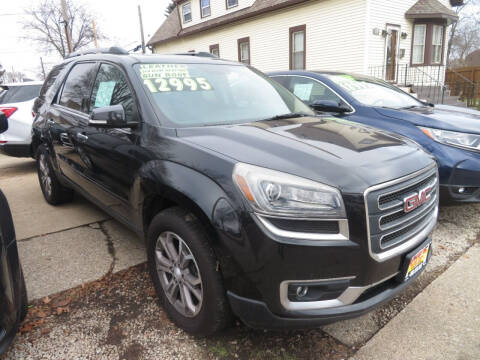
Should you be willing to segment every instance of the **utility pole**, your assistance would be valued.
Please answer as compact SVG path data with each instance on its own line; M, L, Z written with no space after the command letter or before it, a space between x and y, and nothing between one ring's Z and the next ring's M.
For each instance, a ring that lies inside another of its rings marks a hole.
M138 6L138 12L140 25L141 39L142 49L142 53L145 54L145 45L144 34L142 18L141 9L139 4Z
M94 38L94 44L96 48L98 48L97 35L95 23L95 21L96 20L92 19L92 27Z
M67 7L66 0L61 0L62 11L62 15L64 20L64 26L65 32L68 48L69 53L73 52L72 51L72 46L70 37L70 33L69 20L67 12Z
M42 57L40 57L41 67L42 69L43 79L44 81L46 77L44 65Z

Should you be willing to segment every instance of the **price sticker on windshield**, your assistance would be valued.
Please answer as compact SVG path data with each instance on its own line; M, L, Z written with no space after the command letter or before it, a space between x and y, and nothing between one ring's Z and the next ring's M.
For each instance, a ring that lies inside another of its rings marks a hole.
M148 88L150 92L154 93L163 92L200 91L208 91L213 90L212 85L203 77L197 77L193 78L187 77L183 78L177 77L165 78L161 78L149 79L144 79L144 85Z
M146 86L151 93L172 92L193 91L208 91L213 90L213 87L205 77L192 77L189 72L189 67L185 64L140 64L140 74L145 86Z

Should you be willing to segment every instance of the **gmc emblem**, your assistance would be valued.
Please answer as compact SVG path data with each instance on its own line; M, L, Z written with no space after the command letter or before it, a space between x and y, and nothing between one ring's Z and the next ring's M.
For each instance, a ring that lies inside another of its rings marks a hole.
M432 184L420 190L418 193L413 195L406 198L404 198L404 209L405 213L408 213L414 210L430 200L431 198L431 192L433 188Z

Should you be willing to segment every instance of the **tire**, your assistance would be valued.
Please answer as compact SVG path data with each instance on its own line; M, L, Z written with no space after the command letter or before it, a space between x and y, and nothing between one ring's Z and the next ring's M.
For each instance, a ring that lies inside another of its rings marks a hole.
M74 192L73 190L65 187L59 181L51 164L49 154L44 145L41 145L38 149L36 158L37 166L37 170L40 186L45 199L50 205L60 205L69 202L73 200Z
M28 299L26 286L23 271L21 273L21 302L20 317L20 321L23 321L26 317L28 310Z
M199 336L208 336L220 331L229 325L231 320L230 310L226 297L221 275L217 268L217 262L213 251L209 244L208 237L201 223L190 212L178 207L174 207L163 211L154 217L148 229L147 242L148 263L151 277L161 304L169 317L176 325L191 334ZM180 245L182 241L182 260L175 262L172 255L171 244L177 255ZM168 296L167 288L173 289ZM171 266L167 266L169 261ZM201 299L197 296L201 294Z

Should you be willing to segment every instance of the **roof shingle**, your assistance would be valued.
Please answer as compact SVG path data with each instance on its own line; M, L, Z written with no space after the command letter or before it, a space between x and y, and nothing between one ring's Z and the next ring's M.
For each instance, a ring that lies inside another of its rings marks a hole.
M405 15L407 19L444 18L453 21L458 20L458 16L455 12L444 5L437 0L420 0L412 6L406 13Z

